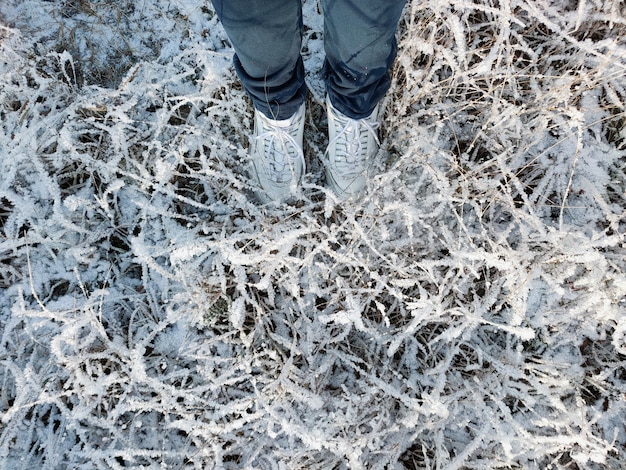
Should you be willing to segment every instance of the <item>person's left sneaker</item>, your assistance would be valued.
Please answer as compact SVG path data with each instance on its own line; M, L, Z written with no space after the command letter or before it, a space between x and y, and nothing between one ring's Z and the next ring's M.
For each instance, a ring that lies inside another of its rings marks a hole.
M250 175L255 185L255 193L260 202L265 203L273 201L284 201L296 194L300 182L305 170L305 161L303 151L303 135L305 120L305 104L303 103L295 114L286 120L275 120L267 117L261 112L255 109L254 126L254 133L251 139L249 151L250 157Z
M376 154L380 145L376 130L380 124L378 120L378 104L369 117L358 119L352 119L342 113L335 108L328 97L326 98L328 121L329 144L324 157L327 184L333 191L339 199L344 200L361 194L365 186L371 161Z

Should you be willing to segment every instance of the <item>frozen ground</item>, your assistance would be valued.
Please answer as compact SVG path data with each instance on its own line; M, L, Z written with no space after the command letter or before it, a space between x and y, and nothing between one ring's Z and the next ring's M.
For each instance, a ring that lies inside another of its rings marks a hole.
M626 469L626 181L625 130L626 11L621 1L410 1L399 31L400 50L383 123L383 146L366 196L359 203L338 205L324 189L317 157L324 149L321 18L316 0L305 1L306 33L303 47L311 90L306 143L309 172L297 205L261 208L252 202L242 170L252 109L229 65L232 52L210 5L196 0L4 0L0 5L0 468L235 468Z

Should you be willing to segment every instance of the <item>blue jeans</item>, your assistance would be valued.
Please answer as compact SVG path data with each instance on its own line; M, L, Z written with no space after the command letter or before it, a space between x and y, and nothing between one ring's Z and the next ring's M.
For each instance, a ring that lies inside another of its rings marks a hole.
M211 0L235 50L234 66L255 107L272 119L286 119L293 115L305 99L306 89L303 60L300 53L303 27L301 0ZM389 70L396 56L396 29L406 0L322 0L324 16L324 40L326 56L324 70L327 92L334 107L350 118L357 119L368 117L390 86Z

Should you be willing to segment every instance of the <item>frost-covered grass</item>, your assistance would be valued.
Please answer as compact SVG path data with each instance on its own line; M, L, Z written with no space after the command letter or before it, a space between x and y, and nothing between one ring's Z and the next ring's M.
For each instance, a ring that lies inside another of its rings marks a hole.
M623 468L626 457L626 112L626 10L618 1L409 2L399 30L400 49L384 120L384 143L366 196L359 203L340 205L324 189L317 158L324 150L321 17L315 0L304 1L307 28L304 45L311 89L306 145L310 171L297 205L263 208L253 203L242 171L252 108L230 68L231 49L209 3L196 0L8 0L0 4L0 468L293 468L564 469Z

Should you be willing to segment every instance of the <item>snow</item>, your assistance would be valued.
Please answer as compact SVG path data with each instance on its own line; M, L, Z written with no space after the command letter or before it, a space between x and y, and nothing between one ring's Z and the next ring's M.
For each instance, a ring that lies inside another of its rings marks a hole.
M199 0L112 1L4 0L0 12L0 468L466 468L626 468L626 184L625 122L626 80L625 12L619 1L408 2L399 30L399 53L381 127L382 147L366 194L360 201L340 204L324 187L320 158L327 143L323 105L323 20L318 0L305 0L304 57L310 89L305 148L308 172L297 204L258 206L243 172L252 109L231 66L232 48L209 3Z

